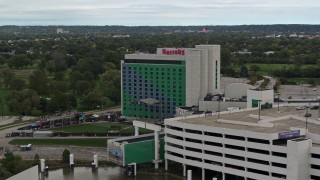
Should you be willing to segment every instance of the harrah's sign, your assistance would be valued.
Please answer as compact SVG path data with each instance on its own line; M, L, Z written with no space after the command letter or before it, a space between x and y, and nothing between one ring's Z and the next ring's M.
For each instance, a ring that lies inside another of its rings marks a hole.
M162 54L169 55L185 55L185 50L183 49L162 49Z

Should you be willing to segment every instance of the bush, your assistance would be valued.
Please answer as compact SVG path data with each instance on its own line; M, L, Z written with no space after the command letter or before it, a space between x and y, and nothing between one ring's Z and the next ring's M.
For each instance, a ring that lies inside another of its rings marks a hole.
M70 151L66 149L63 151L62 157L62 161L66 163L70 163L69 162Z

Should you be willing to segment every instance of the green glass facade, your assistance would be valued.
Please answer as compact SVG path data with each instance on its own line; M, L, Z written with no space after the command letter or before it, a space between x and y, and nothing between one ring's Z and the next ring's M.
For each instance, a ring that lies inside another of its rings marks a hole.
M124 148L124 156L125 160L124 161L125 165L129 164L134 162L138 164L144 163L148 163L153 162L153 161L155 158L155 144L154 146L155 141L153 140L149 140L151 141L146 141L134 143L126 144ZM160 159L164 159L164 140L163 138L158 140L160 140L160 150L159 148Z
M126 59L122 65L122 112L124 116L131 117L137 117L142 118L155 119L171 117L175 114L175 108L178 106L185 106L186 102L186 72L185 61L176 61L173 63L169 64L163 63L167 61L161 61L161 63L151 60L147 61L143 60L126 61ZM150 106L132 103L147 98L153 98L159 100L163 106L158 105ZM161 108L162 112L159 112Z

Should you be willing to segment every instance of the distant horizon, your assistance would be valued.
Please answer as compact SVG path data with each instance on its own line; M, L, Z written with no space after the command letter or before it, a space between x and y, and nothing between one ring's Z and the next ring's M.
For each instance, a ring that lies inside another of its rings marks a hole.
M152 27L162 26L165 27L172 27L176 26L180 27L197 26L209 27L220 26L266 26L283 25L309 25L313 26L320 25L320 23L318 24L283 24L279 23L281 24L234 24L230 25L226 24L212 25L115 25L117 24L111 25L89 25L91 24L83 25L74 25L60 24L53 25L55 24L49 25L40 25L42 24L36 25L16 25L14 24L0 25L0 27L7 26L18 26L22 27L35 26L100 26L116 26L133 27L137 27L141 26Z
M155 1L143 0L125 0L121 1L113 0L35 0L29 0L25 2L21 2L21 0L11 0L9 1L0 1L0 13L1 11L0 25L35 26L43 25L47 26L52 25L69 25L67 26L79 25L102 26L120 24L127 26L187 26L192 25L196 26L201 25L234 25L289 24L320 24L320 10L320 0L310 0L306 1L298 0L204 0L178 0L174 1L170 0Z

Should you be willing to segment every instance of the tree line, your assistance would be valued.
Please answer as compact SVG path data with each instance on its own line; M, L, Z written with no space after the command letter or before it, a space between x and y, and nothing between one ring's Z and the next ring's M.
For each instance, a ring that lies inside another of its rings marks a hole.
M39 115L62 110L81 109L95 109L120 104L120 87L121 77L120 66L125 54L137 52L155 53L157 47L181 47L190 48L198 44L203 44L207 42L207 36L209 44L221 44L221 70L224 76L245 77L250 76L250 71L255 73L260 70L255 67L247 67L247 63L280 64L293 64L295 69L288 68L273 72L276 77L318 77L318 66L320 58L319 52L320 46L320 39L288 38L290 37L270 38L264 37L256 38L255 34L231 32L222 34L212 32L207 35L202 33L145 34L134 34L130 37L120 38L90 34L72 35L18 35L13 38L0 36L0 42L1 88L12 91L4 100L11 111L28 115ZM299 67L308 63L311 67L304 70ZM239 54L239 51L252 53L250 54ZM267 55L266 51L273 51L274 53Z

